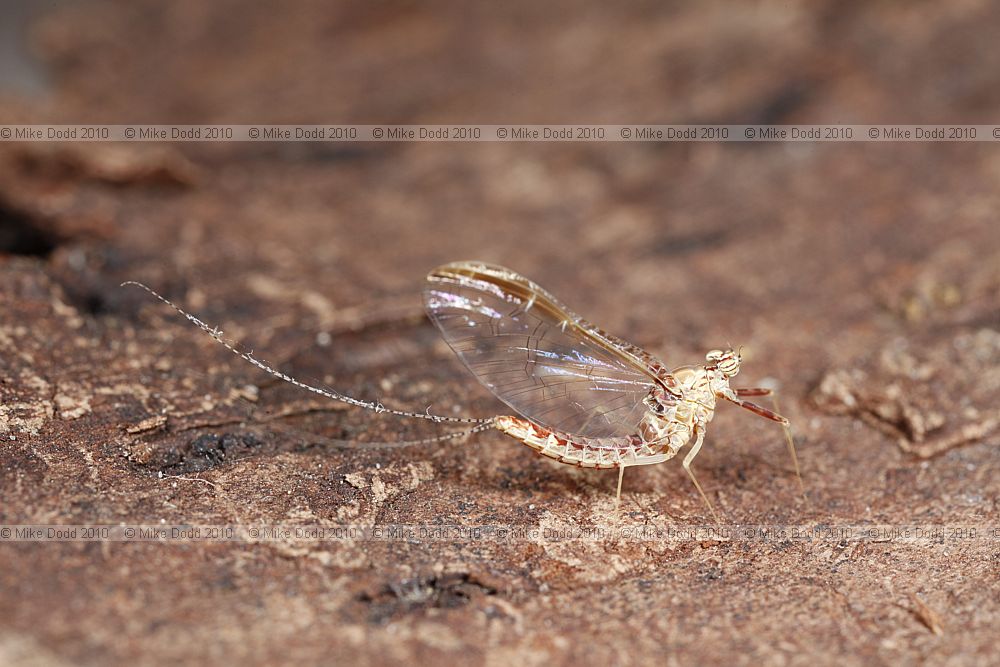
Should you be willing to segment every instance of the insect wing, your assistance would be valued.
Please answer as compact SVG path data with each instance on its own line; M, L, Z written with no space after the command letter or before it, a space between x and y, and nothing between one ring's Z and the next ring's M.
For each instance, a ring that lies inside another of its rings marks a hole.
M443 266L430 274L424 292L425 308L447 342L476 377L502 401L528 419L546 428L589 438L625 437L636 434L647 408L643 400L656 383L644 368L603 340L586 323L534 283L504 268L477 263L459 263Z

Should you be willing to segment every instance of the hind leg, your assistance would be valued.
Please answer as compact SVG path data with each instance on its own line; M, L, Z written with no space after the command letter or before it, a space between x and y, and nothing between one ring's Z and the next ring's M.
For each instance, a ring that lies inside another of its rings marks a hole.
M620 507L620 502L622 487L624 471L627 465L623 464L619 464L619 472L616 495L615 502L615 506L614 510L617 515Z
M661 463L669 459L673 455L667 454L657 454L653 455L629 457L623 457L618 462L618 467L619 471L615 504L615 514L619 511L624 472L625 468L634 466L645 465L651 465Z

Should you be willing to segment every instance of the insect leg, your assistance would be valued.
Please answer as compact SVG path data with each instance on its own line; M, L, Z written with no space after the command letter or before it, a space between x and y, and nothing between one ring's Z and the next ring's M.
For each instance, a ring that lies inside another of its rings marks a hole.
M667 460L673 455L659 454L647 456L637 456L628 460L620 459L618 463L619 469L619 473L615 505L615 512L617 513L620 503L623 477L625 468L633 466L658 464Z
M733 390L737 396L743 397L750 396L773 396L774 392L772 389L766 388L737 388Z
M693 482L695 486L711 513L717 524L722 522L721 521L715 510L713 505L703 490L691 469L691 464L693 460L699 452L702 446L704 438L704 432L700 428L696 428L696 439L695 443L682 462L683 467Z
M617 515L620 505L620 501L624 471L627 465L623 463L619 463L619 472L615 504L615 512Z
M797 458L796 451L789 421L786 418L783 424L783 429L789 454L793 463L800 492L804 499L808 501ZM769 395L776 411L780 411L777 394L773 392Z
M743 396L770 396L777 410L777 398L772 389L758 388L734 389L733 395L718 394L720 396L758 415L779 423L782 425L789 454L792 460L800 492L807 499L801 474L789 420L775 412L741 398Z

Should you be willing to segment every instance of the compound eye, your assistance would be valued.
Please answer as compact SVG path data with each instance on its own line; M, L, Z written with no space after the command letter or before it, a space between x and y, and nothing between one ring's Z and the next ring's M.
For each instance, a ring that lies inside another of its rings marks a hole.
M725 361L719 365L719 370L729 377L735 376L739 370L739 364L735 362L736 361L731 359Z

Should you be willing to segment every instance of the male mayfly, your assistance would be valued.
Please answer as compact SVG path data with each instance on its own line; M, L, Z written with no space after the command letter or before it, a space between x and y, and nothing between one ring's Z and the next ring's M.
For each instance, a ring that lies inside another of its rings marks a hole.
M435 442L496 428L553 460L582 467L618 469L617 506L625 467L660 463L674 457L686 444L693 443L681 464L714 517L719 518L690 467L701 448L718 399L722 398L782 425L799 486L803 487L788 419L745 398L773 395L767 388L730 388L730 379L738 374L742 359L738 350L710 350L703 365L682 366L671 370L651 354L583 320L540 286L509 269L480 262L456 262L439 267L429 274L422 294L426 311L456 354L481 383L516 413L482 419L444 416L396 410L296 380L222 339L223 334L140 283L127 282L143 288L187 318L234 353L273 376L320 395L370 410L437 422L474 424L473 428L415 442Z

